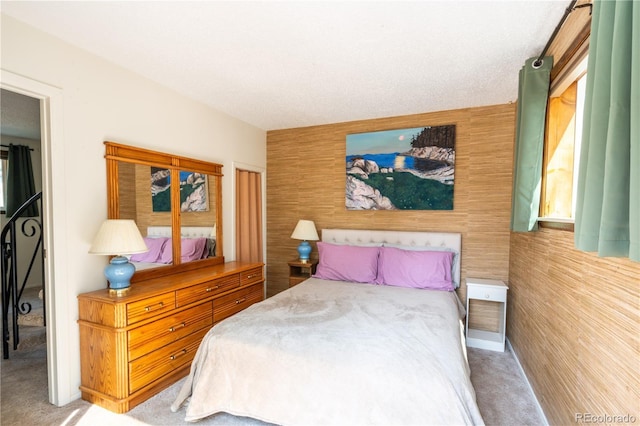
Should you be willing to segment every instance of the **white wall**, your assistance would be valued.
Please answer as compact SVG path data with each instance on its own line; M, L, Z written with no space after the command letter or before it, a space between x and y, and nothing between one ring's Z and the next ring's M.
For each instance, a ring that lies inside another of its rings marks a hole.
M57 343L67 346L68 358L64 363L70 370L57 372L62 383L69 383L67 392L61 391L58 403L63 404L79 397L78 387L80 383L77 294L106 287L102 272L108 259L87 254L92 238L107 215L106 176L103 141L107 140L217 162L223 164L224 252L227 260L233 260L232 241L233 231L232 162L239 161L262 168L266 168L266 132L192 100L48 35L2 14L1 29L1 62L2 69L61 89L63 123L62 142L52 146L53 197L58 197L53 206L66 206L53 211L54 222L53 239L62 234L63 248L56 248L54 269L63 268L67 292L56 295L56 306L66 306L68 310L58 328L70 341Z

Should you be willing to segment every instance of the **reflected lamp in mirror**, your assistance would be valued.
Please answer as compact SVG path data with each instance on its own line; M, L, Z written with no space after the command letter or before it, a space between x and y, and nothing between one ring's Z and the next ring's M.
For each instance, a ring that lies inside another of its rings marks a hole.
M311 247L308 241L315 241L319 239L314 222L309 220L299 220L291 236L292 239L302 240L298 248L300 262L304 263L308 262L311 251Z
M128 290L130 286L130 280L135 271L135 267L128 261L130 260L124 256L149 251L136 225L135 221L131 220L117 219L108 219L101 226L90 248L89 253L101 255L113 255L109 265L104 269L104 274L108 281L110 292L117 295L125 294Z

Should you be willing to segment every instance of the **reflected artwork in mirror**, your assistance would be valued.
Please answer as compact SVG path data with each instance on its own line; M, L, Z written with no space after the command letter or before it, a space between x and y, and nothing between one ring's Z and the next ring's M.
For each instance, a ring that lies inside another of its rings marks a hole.
M207 175L202 173L189 171L179 171L180 183L180 212L201 212L209 210L208 182ZM171 175L169 169L163 168L151 167L151 186L152 208L154 212L165 212L171 210Z
M222 165L105 141L107 163L109 218L131 219L135 221L149 248L148 252L132 256L130 260L136 268L133 281L218 263L223 263L221 222L222 216L221 185Z

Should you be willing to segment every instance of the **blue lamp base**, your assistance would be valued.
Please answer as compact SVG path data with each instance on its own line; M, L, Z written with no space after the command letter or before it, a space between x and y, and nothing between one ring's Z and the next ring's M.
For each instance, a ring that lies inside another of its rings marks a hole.
M129 291L130 284L130 280L135 271L134 265L130 263L126 257L122 256L116 256L111 261L109 265L107 265L104 271L105 276L109 282L110 294L120 295L124 294Z
M299 253L299 258L300 262L305 263L307 263L312 249L309 243L305 240L303 240L300 244L297 249Z

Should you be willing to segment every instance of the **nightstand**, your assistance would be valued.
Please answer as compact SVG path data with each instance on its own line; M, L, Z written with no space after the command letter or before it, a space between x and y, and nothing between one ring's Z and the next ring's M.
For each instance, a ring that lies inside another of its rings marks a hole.
M467 289L466 306L467 311L466 320L466 346L484 349L503 352L505 347L506 313L507 294L508 286L503 282L498 280L471 278L466 278ZM499 318L497 331L491 331L469 328L470 310L470 299L482 300L497 304Z
M311 259L305 263L304 263L297 259L288 262L289 268L289 287L292 287L311 277L315 273L318 260L313 260Z

